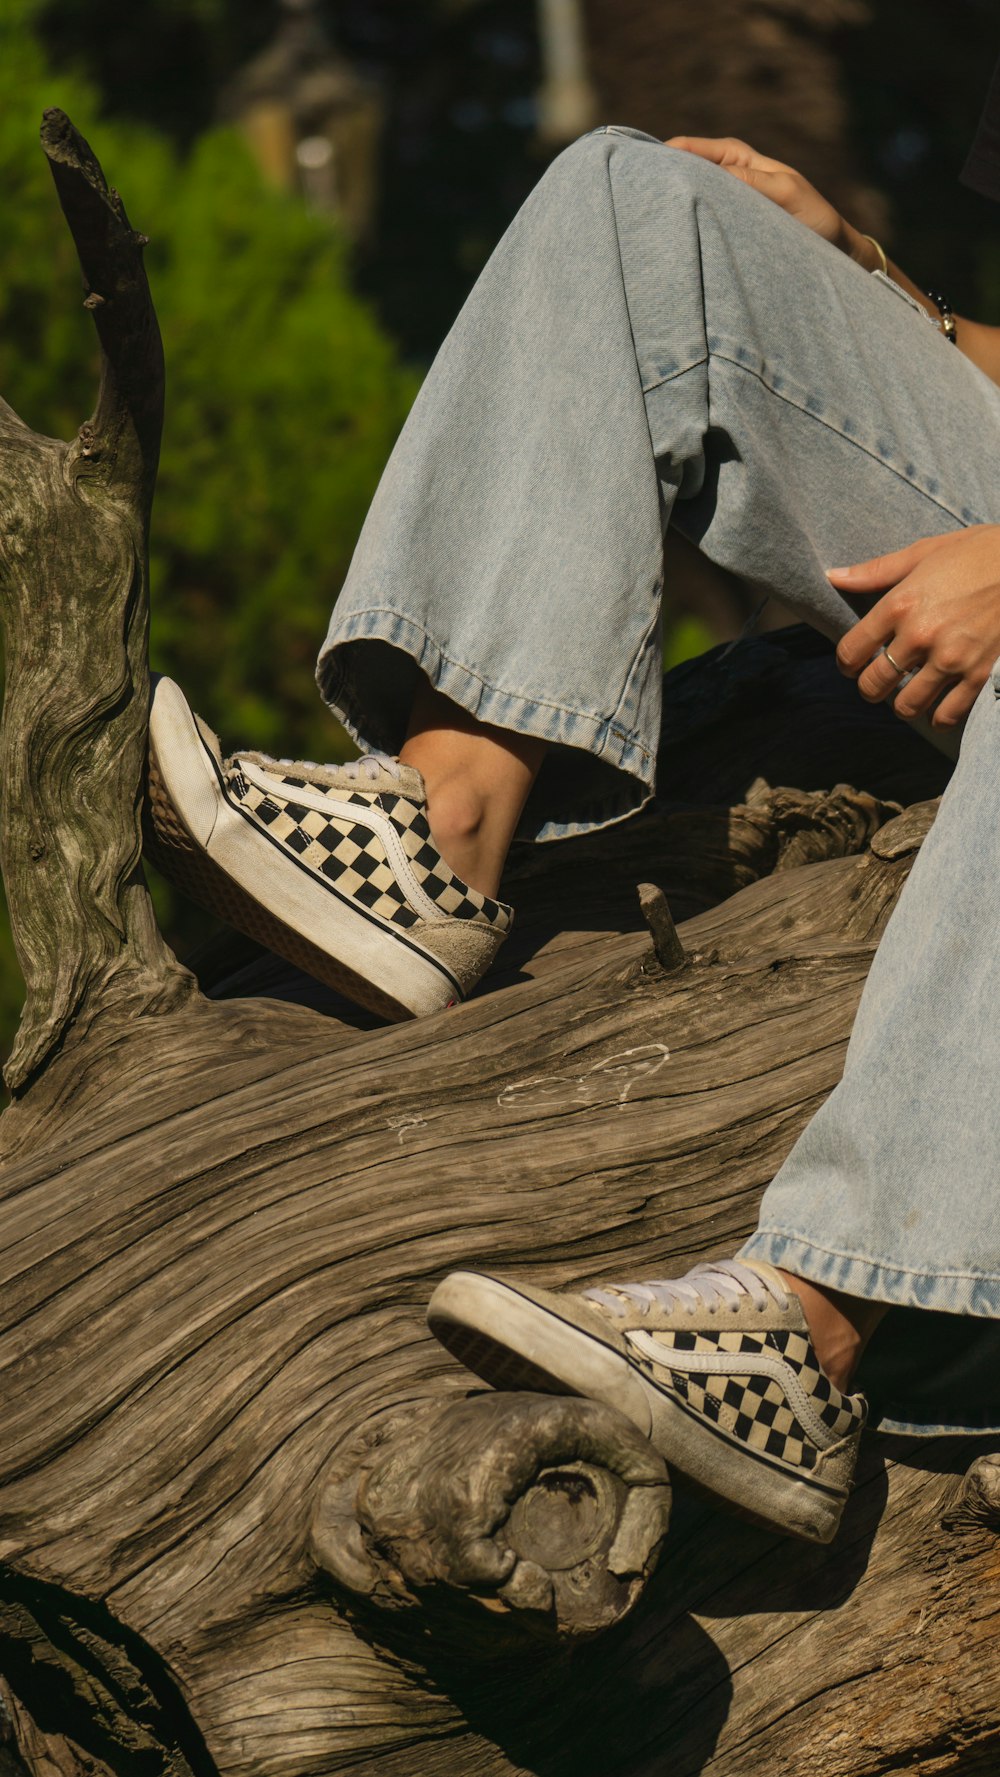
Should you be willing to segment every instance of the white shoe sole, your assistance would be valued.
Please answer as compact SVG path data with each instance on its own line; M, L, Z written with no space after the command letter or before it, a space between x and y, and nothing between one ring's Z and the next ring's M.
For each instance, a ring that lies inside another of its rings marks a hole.
M395 1021L439 1011L463 997L458 983L439 963L316 876L247 815L232 806L225 794L219 765L180 689L163 677L156 682L150 718L149 749L149 815L154 837L152 860L182 889L230 924L300 968L387 1019Z
M837 1530L847 1496L845 1490L822 1485L806 1471L794 1472L737 1441L640 1370L615 1348L495 1279L462 1272L452 1274L435 1290L428 1308L428 1323L435 1336L460 1362L497 1388L582 1395L617 1409L643 1431L671 1467L740 1514L777 1532L820 1543L830 1542Z

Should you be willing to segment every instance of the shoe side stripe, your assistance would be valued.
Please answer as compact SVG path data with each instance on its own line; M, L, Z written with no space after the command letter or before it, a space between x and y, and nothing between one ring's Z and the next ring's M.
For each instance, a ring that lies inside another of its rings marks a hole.
M665 1390L653 1380L647 1379L648 1384L667 1396L671 1404L697 1423L699 1428L710 1433L729 1448L738 1450L740 1454L768 1469L786 1476L789 1471L789 1466L757 1450L741 1440L734 1439L722 1428L686 1402L675 1392ZM816 1479L810 1470L803 1470L795 1476L800 1485L843 1504L847 1490L830 1486Z
M820 1449L828 1449L839 1440L820 1417L791 1367L778 1357L765 1354L735 1353L698 1354L678 1351L673 1347L659 1342L654 1335L640 1331L625 1331L624 1338L644 1356L666 1368L692 1374L756 1375L769 1377L780 1384L801 1425Z
M422 918L431 922L442 917L441 911L421 887L391 819L378 807L368 804L362 813L357 804L338 801L335 792L323 792L308 788L295 790L294 796L289 796L283 786L277 784L250 762L240 767L244 776L269 797L318 812L332 820L342 820L354 826L368 826L382 842L394 872L404 888L408 901Z
M457 1000L462 1001L466 996L461 984L442 961L411 940L399 929L369 913L361 903L339 891L334 883L304 863L282 842L273 837L263 825L229 793L228 786L217 761L199 735L199 741L219 782L221 793L228 807L250 825L254 832L265 839L288 861L301 870L313 883L317 884L378 930L388 933L400 944L436 969L453 987Z
M349 802L350 792L344 792L345 800L341 801L337 789L325 789L297 780L278 778L263 771L254 761L237 757L236 764L241 775L267 795L326 814L335 809L338 817L357 820L358 804ZM370 802L366 795L363 805L368 809Z

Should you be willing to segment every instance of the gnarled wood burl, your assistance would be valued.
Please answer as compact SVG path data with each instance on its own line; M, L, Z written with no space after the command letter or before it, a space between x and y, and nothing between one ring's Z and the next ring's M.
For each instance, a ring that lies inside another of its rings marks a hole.
M613 835L524 857L510 871L521 925L489 990L469 1005L420 1024L376 1030L274 960L229 945L202 963L203 993L158 937L138 863L146 708L146 535L163 403L159 342L136 237L89 150L60 113L47 113L42 139L79 252L104 359L97 412L69 446L36 437L6 408L0 427L2 585L8 673L3 739L3 866L29 997L8 1076L0 1234L0 1775L294 1777L362 1770L398 1777L695 1773L832 1777L992 1770L998 1731L995 1466L984 1456L955 1497L969 1454L946 1440L915 1452L871 1439L841 1538L828 1552L779 1542L675 1491L659 1458L618 1414L588 1403L478 1391L424 1333L423 1306L434 1281L453 1263L502 1265L555 1285L677 1270L695 1255L730 1252L752 1224L760 1190L836 1077L869 959L933 810L895 811L941 789L940 767L912 736L844 699L821 648L800 639L754 643L673 676L662 766L686 805L664 805ZM655 894L643 893L656 950L641 929L635 883L665 888L681 932Z

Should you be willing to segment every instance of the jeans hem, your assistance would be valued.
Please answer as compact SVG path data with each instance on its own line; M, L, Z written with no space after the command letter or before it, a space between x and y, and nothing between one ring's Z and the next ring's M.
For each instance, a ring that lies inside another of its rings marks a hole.
M804 1236L775 1228L761 1228L745 1243L740 1255L776 1265L818 1284L852 1296L896 1306L1000 1321L1000 1277L993 1274L942 1270L924 1271L897 1266L864 1255L823 1248Z
M496 685L453 657L421 626L389 608L371 607L351 614L324 645L315 673L323 700L361 747L393 752L392 738L367 705L363 709L341 651L351 642L370 641L382 642L408 655L436 689L482 722L588 753L636 780L631 793L624 779L620 795L602 796L599 803L581 805L577 819L571 822L549 822L534 836L540 840L561 839L585 834L628 818L652 801L655 790L655 752L622 724L617 714L606 717L518 693Z
M777 1229L761 1228L743 1245L738 1256L776 1265L814 1283L864 1299L883 1302L895 1307L920 1309L984 1320L1000 1319L1000 1278L987 1274L918 1272L854 1254L845 1254L818 1246L804 1237ZM955 1436L983 1438L1000 1436L1000 1419L982 1418L974 1424L962 1417L962 1404L956 1400L956 1420L946 1422L918 1419L902 1397L904 1390L894 1390L901 1398L871 1407L869 1428L884 1434L920 1438Z

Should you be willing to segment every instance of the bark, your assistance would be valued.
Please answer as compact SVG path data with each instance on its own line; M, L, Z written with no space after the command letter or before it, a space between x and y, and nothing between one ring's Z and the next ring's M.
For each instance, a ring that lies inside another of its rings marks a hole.
M142 264L143 238L132 230L119 196L108 188L95 157L61 111L51 110L42 121L42 143L81 262L88 308L95 320L102 352L96 412L69 445L35 435L0 401L0 607L3 613L7 682L0 756L0 850L16 949L27 987L27 1002L5 1077L10 1089L21 1091L73 1028L81 1033L98 1013L123 1001L155 1010L176 1006L193 986L160 938L140 873L139 807L148 702L148 521L156 475L163 407L163 365L160 337Z
M20 1093L0 1129L5 1165L0 1203L0 1771L7 1777L318 1777L365 1767L388 1777L695 1773L839 1776L992 1770L997 1750L996 1464L975 1447L870 1439L842 1534L830 1550L794 1546L737 1523L690 1496L625 1420L588 1402L484 1393L426 1335L422 1311L434 1282L453 1264L501 1266L554 1287L677 1271L698 1257L732 1252L753 1225L759 1193L837 1077L870 958L931 818L943 769L911 734L860 709L846 726L829 651L794 637L722 654L672 679L663 763L687 804L660 806L616 833L516 860L510 875L522 919L508 960L476 1001L419 1024L379 1029L271 958L235 944L200 967L204 998L157 940L135 865L144 699L142 580L104 567L148 509L149 404L121 402L125 368L116 379L106 481L65 493L74 447L49 446L10 423L36 508L10 608L6 764L45 812L46 870L32 872L7 804L4 865L29 980L29 1007L13 1076ZM126 227L85 148L63 122L53 138L109 237ZM90 671L86 641L99 622L128 643L96 664L78 703L55 690ZM834 759L867 760L863 790L844 786ZM116 363L149 363L149 309L136 298L143 351ZM54 651L51 681L36 678L40 639ZM10 500L27 498L8 453Z

